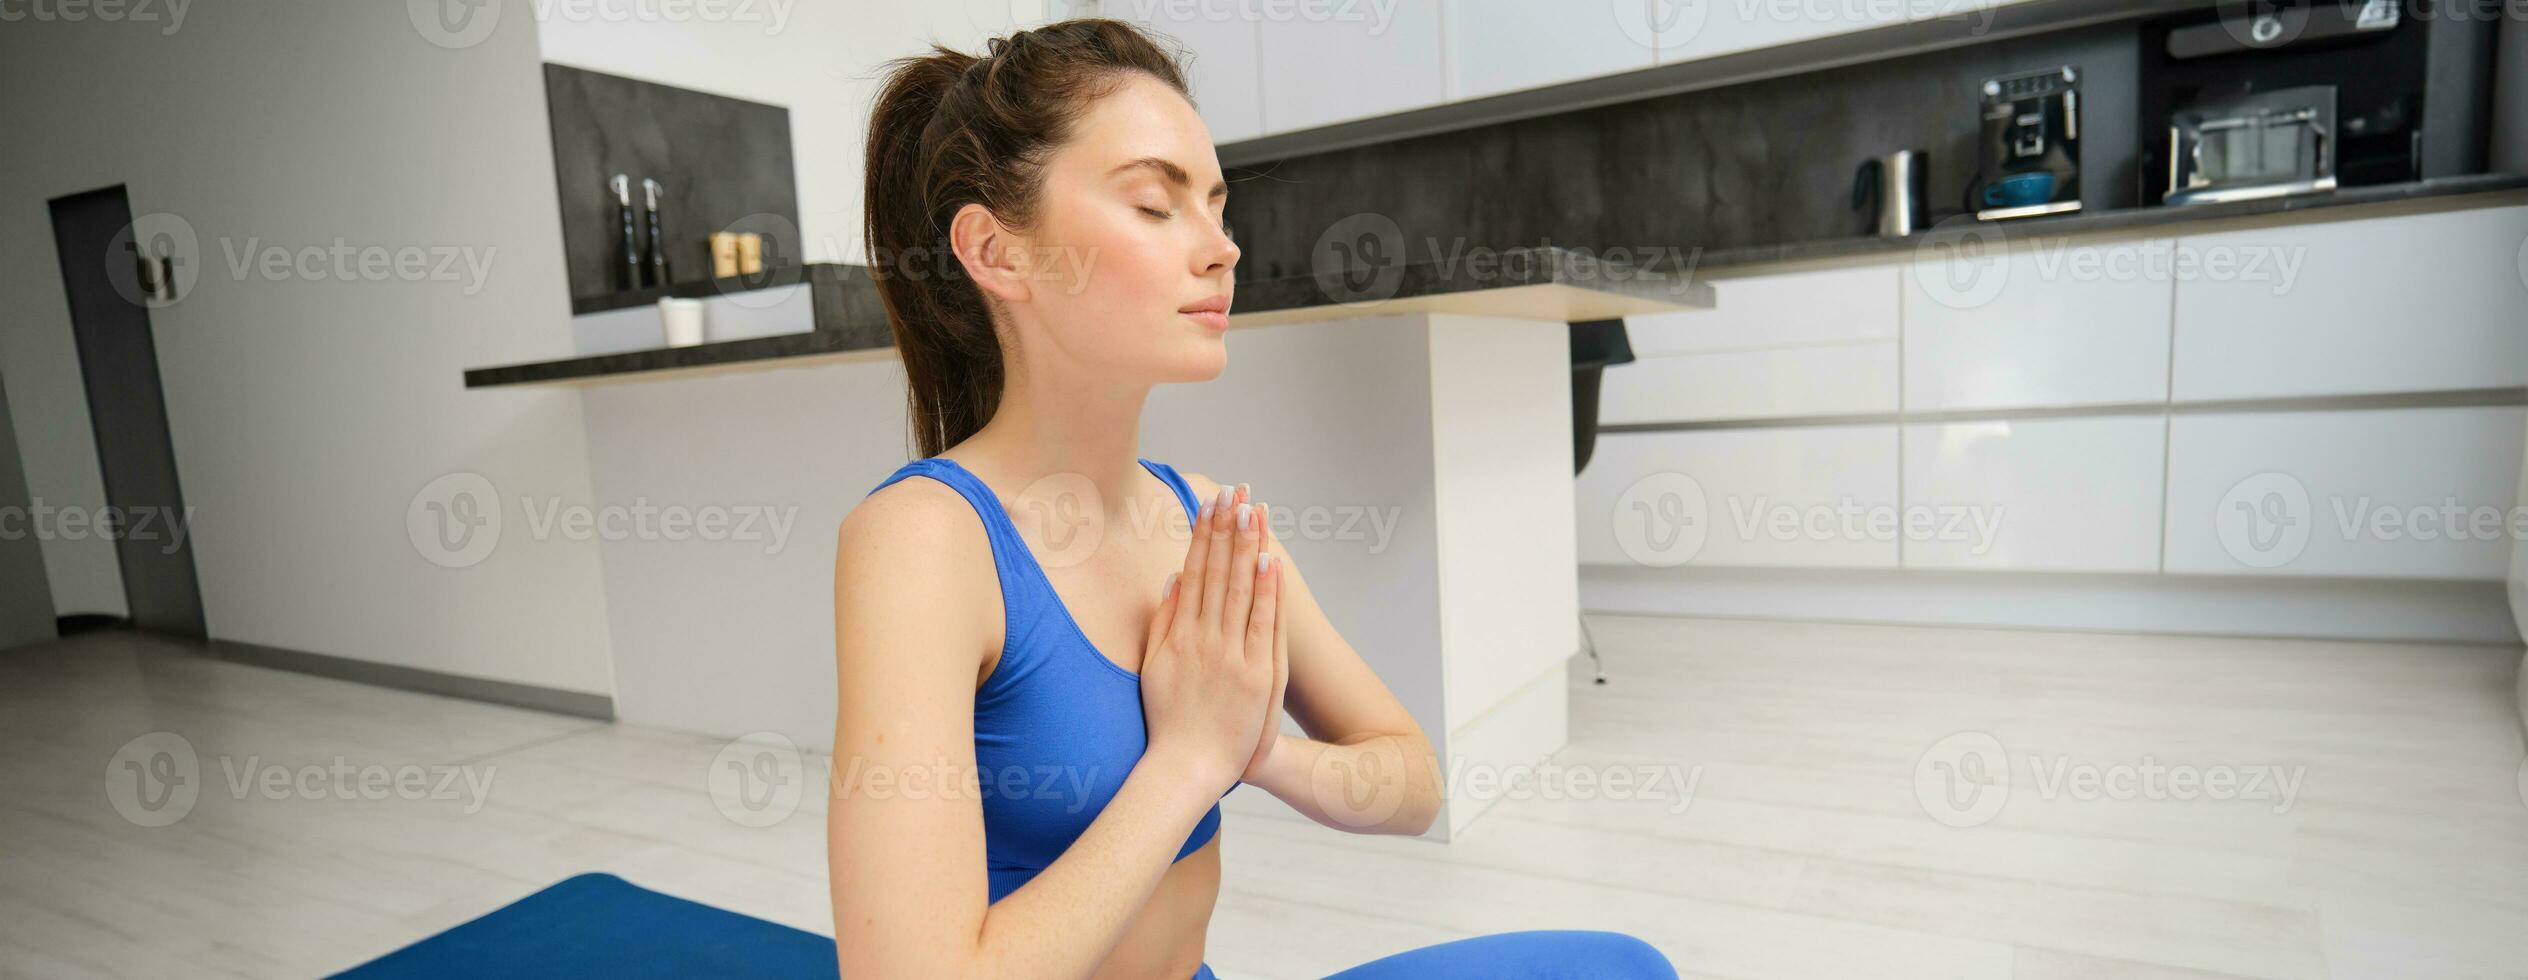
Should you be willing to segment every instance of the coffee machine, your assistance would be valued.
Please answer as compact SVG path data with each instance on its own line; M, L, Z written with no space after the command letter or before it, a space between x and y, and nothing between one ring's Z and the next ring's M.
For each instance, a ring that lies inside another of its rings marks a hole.
M2080 76L2076 67L2062 67L1988 79L1982 85L1981 131L1977 147L1981 168L1969 189L1969 207L1979 219L1992 220L2069 212L2080 209Z
M2420 16L2395 0L2223 0L2143 24L2139 67L2140 149L2137 172L2143 204L2195 204L2295 194L2481 172L2487 163L2491 78L2501 0L2440 0L2436 16Z

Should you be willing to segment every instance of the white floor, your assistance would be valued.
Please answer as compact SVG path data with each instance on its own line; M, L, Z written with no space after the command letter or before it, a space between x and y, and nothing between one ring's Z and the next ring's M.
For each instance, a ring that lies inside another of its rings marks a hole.
M1229 980L1313 977L1396 950L1478 933L1526 928L1615 928L1651 940L1689 977L2528 977L2528 782L2513 695L2516 649L2135 637L1593 616L1613 685L1594 688L1575 664L1570 768L1501 801L1456 844L1343 835L1244 804L1231 814L1209 960ZM97 635L0 654L0 976L305 976L339 970L588 869L820 933L829 932L819 793L777 822L733 799L728 764L764 757L716 740L607 725L202 660L124 636ZM1631 800L1571 777L1659 772L1690 778ZM192 806L127 767L198 774Z

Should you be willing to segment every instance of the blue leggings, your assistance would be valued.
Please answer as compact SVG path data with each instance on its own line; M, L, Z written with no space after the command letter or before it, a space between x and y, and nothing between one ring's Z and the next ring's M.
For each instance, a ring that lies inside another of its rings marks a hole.
M1676 980L1677 974L1667 959L1647 943L1622 933L1588 930L1529 930L1472 937L1397 953L1332 974L1326 980L1574 980ZM1191 980L1217 980L1206 963Z

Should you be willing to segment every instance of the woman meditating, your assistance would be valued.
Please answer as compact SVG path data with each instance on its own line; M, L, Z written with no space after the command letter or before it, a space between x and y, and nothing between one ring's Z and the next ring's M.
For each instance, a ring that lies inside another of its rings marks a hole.
M1153 385L1207 381L1221 373L1237 248L1221 221L1228 191L1209 135L1170 56L1128 23L1082 18L995 39L981 58L946 50L893 62L867 134L867 245L909 383L909 412L921 453L865 495L839 528L835 597L839 700L828 838L840 970L845 978L1209 978L1204 936L1220 888L1221 798L1240 783L1256 786L1337 832L1414 835L1429 828L1443 801L1438 762L1418 724L1326 618L1270 526L1270 506L1237 487L1138 456L1138 420ZM1675 977L1666 960L1641 941L1611 932L1554 930L1495 934L1400 953L1339 973L1338 977ZM1207 427L1231 456L1247 428L1234 414ZM1281 734L1284 709L1307 737Z

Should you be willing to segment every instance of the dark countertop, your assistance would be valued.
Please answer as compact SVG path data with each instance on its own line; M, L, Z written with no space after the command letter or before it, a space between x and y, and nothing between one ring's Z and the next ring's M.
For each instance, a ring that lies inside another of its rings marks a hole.
M1330 320L1413 311L1469 312L1580 320L1713 305L1707 275L1718 270L1906 252L1955 231L1952 226L1902 238L1856 237L1687 253L1685 269L1633 268L1594 260L1586 250L1550 247L1502 251L1491 261L1430 261L1402 264L1389 275L1344 277L1331 273L1239 282L1233 305L1232 328ZM864 267L828 264L809 267L809 279L826 288L817 294L819 330L803 333L470 369L464 373L468 388L612 380L621 376L762 365L757 362L891 357L891 334ZM2004 237L2050 237L2158 229L2195 223L2528 190L2528 175L2489 174L2339 190L2331 194L2184 207L2134 208L1968 225L1979 229L2000 228Z
M892 343L875 343L843 331L815 330L805 332L707 343L684 347L652 349L469 369L463 374L466 388L581 382L655 372L682 371L777 360L871 354L892 351Z
M1348 278L1338 272L1237 283L1231 319L1232 329L1421 311L1487 313L1542 319L1584 320L1710 306L1712 291L1708 284L1660 273L1639 271L1566 248L1543 247L1407 264ZM688 371L803 358L834 359L855 355L882 356L893 348L884 313L863 266L823 265L809 267L816 278L837 288L816 293L819 329L801 333L469 369L464 375L467 388L525 384L578 383L635 374Z

